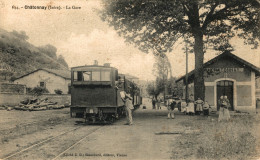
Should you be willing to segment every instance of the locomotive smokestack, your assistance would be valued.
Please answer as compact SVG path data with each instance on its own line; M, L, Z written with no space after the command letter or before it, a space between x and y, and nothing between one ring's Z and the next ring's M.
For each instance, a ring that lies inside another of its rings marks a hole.
M98 66L96 65L98 65L98 61L96 60L94 60L94 65Z

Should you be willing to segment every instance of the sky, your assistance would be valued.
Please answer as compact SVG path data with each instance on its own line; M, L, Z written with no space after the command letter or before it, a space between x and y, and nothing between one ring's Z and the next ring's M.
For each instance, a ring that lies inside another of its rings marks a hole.
M106 23L101 20L97 14L96 9L102 9L101 4L99 0L20 0L0 0L0 27L8 31L16 30L17 31L25 31L29 38L29 42L36 46L51 44L57 48L57 54L63 56L70 67L93 64L94 60L98 60L99 64L102 65L105 63L111 63L111 66L118 68L120 73L127 73L136 76L143 80L151 80L155 78L153 74L153 65L155 61L153 54L147 54L136 49L134 45L125 43L123 38L118 36L115 30ZM245 46L242 40L236 38L231 41L235 48L234 54L259 67L260 67L260 49L252 50L250 46ZM170 60L172 66L173 76L180 76L185 74L185 55L182 49L183 44L176 44L173 48L172 52L167 54ZM46 10L36 9L25 9L25 5L44 6L49 5L63 8L59 10L57 9ZM194 69L194 54L189 54L189 70ZM205 61L206 61L216 56L213 52L207 52L205 55ZM79 9L72 9L72 6L77 7L82 7ZM18 7L20 9L14 9Z

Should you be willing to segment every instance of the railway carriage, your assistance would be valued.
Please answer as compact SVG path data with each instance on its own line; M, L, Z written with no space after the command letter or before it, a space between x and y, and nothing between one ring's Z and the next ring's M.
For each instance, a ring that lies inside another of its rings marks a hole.
M117 69L108 65L101 66L95 65L85 66L73 67L71 71L71 104L70 111L71 117L80 117L85 118L86 121L96 122L97 121L108 121L112 122L117 119L124 114L124 103L122 99L120 94L123 91L130 93L133 98L132 102L136 109L142 102L142 98L140 95L140 90L135 83L132 82L125 78L125 75L119 74Z

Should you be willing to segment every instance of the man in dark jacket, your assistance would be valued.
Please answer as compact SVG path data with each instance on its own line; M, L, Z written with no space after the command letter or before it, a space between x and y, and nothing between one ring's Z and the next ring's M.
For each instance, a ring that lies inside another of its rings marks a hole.
M170 118L174 119L174 112L173 111L177 104L176 101L173 100L168 107L168 118Z

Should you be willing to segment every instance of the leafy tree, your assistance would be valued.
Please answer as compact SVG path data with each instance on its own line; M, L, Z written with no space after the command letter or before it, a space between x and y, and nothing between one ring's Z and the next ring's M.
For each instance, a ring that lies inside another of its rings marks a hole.
M166 56L162 57L155 57L155 62L153 66L153 72L156 77L158 77L162 78L166 80L169 78L167 77L172 77L171 63L169 61L168 57Z
M57 48L56 47L49 44L46 44L48 45L38 47L39 50L43 53L47 55L52 58L57 59L57 54L56 56Z
M156 62L154 64L153 69L154 67L153 71L154 75L159 79L161 79L164 91L164 97L165 99L165 95L168 93L168 89L167 85L171 82L168 81L169 75L170 73L170 78L172 77L171 68L171 62L170 64L169 60L167 56L162 57L158 56L156 58L155 56Z
M258 44L257 40L260 37L259 4L258 0L108 0L110 1L104 0L104 9L101 13L101 17L111 25L118 31L119 35L123 36L127 41L133 43L141 50L145 52L152 52L156 55L164 56L166 52L170 52L175 42L185 39L189 43L188 47L190 52L194 52L195 56L195 77L194 82L195 98L200 97L204 99L205 88L203 74L203 66L204 54L210 47L216 50L231 50L232 48L229 41L232 37L237 36L244 39L246 44L251 44L255 48Z
M59 55L57 61L61 64L63 65L67 68L69 68L67 63L62 55Z
M20 39L24 40L28 40L29 38L26 34L26 32L24 31L16 32L18 31L13 30L13 32L11 32L13 35Z
M3 76L5 81L6 79L7 81L8 76L10 78L13 74L14 73L8 70L0 70L0 76Z
M164 84L164 83L161 78L157 78L155 82L151 82L148 84L146 89L148 94L155 97L157 100L158 95L163 92L165 87Z

